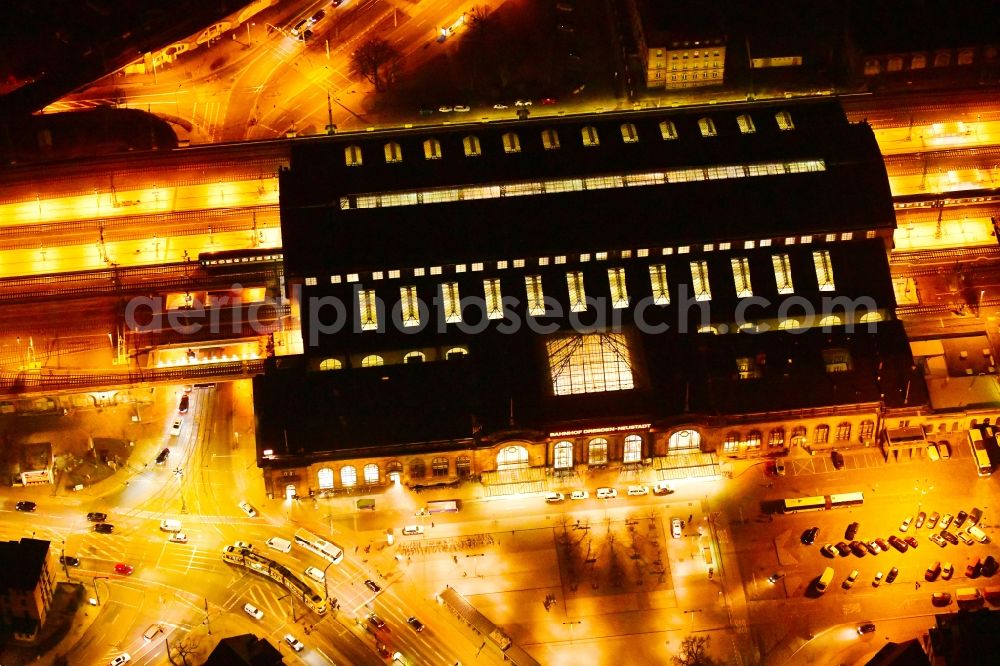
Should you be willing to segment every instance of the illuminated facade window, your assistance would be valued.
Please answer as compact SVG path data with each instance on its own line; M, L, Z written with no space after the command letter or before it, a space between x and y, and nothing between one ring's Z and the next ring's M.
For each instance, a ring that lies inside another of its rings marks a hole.
M509 154L514 153L519 153L521 149L519 138L517 134L512 132L508 132L503 135L502 140L505 152Z
M465 156L470 157L480 156L482 154L480 141L477 136L471 135L465 137L463 140L463 144Z
M827 348L822 351L822 356L827 374L828 373L850 372L852 364L850 353L847 348Z
M322 360L318 368L322 371L327 371L340 370L343 366L342 362L338 359L332 358Z
M608 268L608 274L613 308L620 309L628 307L629 301L625 276L625 268Z
M332 489L334 486L334 474L332 468L325 467L318 470L318 486L320 490Z
M637 131L635 125L631 123L625 123L620 126L622 138L625 143L638 143L638 138Z
M423 141L423 147L425 158L429 160L434 159L440 159L442 156L440 141L434 138L430 138Z
M557 131L552 129L542 130L541 135L543 146L546 150L554 150L560 148L560 143Z
M362 331L378 330L378 315L377 302L374 290L368 290L362 289L358 291L358 299L361 327Z
M499 279L492 278L483 280L487 317L490 319L503 319L503 312L502 297Z
M837 426L836 435L836 441L846 441L850 440L852 427L850 422L842 422Z
M402 154L400 145L396 142L387 142L384 147L385 163L396 163L402 161Z
M402 322L404 327L416 327L420 326L420 309L415 286L405 286L400 288L401 300L401 310Z
M742 114L737 117L737 123L742 134L746 134L755 133L756 130L751 117L747 114Z
M760 377L759 369L753 357L738 357L736 360L737 372L740 379L754 379Z
M676 127L672 121L667 120L659 122L659 126L663 140L673 140L678 138Z
M589 441L588 446L588 465L593 466L606 465L608 461L608 441L603 438L594 438Z
M794 445L801 445L805 444L806 440L807 431L804 426L797 426L793 428L791 435L791 443Z
M703 137L712 137L717 136L717 131L714 122L711 118L706 117L699 119L698 123L700 132Z
M341 486L349 488L357 485L357 477L356 468L350 464L341 468L340 471Z
M655 304L663 306L669 305L670 299L665 264L655 264L649 266L649 271L653 297Z
M740 436L738 432L729 432L726 436L724 442L724 452L729 453L734 453L738 451L740 440Z
M461 478L465 478L470 476L472 472L471 458L468 456L458 456L456 459L456 474Z
M820 291L835 291L835 286L832 265L829 251L824 250L812 252L816 276Z
M461 305L459 295L458 282L449 282L441 284L442 290L442 300L444 308L445 321L448 323L457 323L461 321Z
M366 485L375 485L379 483L379 468L377 464L371 463L365 465L363 469L364 481Z
M532 316L541 316L545 315L545 311L544 296L542 288L542 279L540 275L530 275L525 277L528 306L528 314Z
M461 347L454 347L449 349L446 353L445 357L447 360L463 358L468 355L468 349Z
M316 277L306 277L304 281L305 285L308 286L316 286L318 282Z
M592 126L586 126L581 129L583 145L587 147L599 146L599 137L596 129Z
M749 262L747 257L732 257L731 264L737 296L741 298L750 297L753 295L749 269Z
M417 363L421 363L426 361L426 356L423 352L416 350L405 353L403 359L403 363L406 364Z
M347 166L362 166L362 154L360 146L354 145L349 145L345 147L345 162Z
M623 452L623 463L627 464L632 463L639 463L642 459L642 438L638 435L629 435L625 437Z
M449 460L445 457L436 457L432 459L432 477L444 477L449 475Z
M785 430L782 428L775 428L770 431L769 436L768 446L772 448L784 448L785 444Z
M825 315L819 319L818 326L822 328L830 328L843 325L843 318L838 314L831 314L829 315Z
M712 299L708 273L707 262L703 260L690 262L690 267L692 278L692 285L697 301L708 301Z
M794 289L791 271L790 258L788 254L777 254L771 256L776 282L777 290L779 294L789 294L794 293Z
M625 335L618 333L605 333L568 336L550 340L546 344L550 375L555 395L568 395L632 389L634 385L629 347Z
M813 438L814 444L826 444L829 440L829 426L822 424L816 427L814 431L814 436Z
M426 477L426 465L422 459L415 459L409 462L409 477L417 479L422 479Z
M554 469L569 469L573 467L573 444L569 441L560 441L555 444L554 449Z
M760 431L755 430L751 430L748 434L746 441L746 446L748 450L760 450L762 437Z
M868 442L872 441L874 435L875 425L874 421L866 419L861 422L859 428L859 437L862 442Z
M802 324L798 319L792 318L788 318L786 319L782 319L779 323L779 330L794 330L802 328Z
M585 292L582 272L574 271L566 274L570 303L571 311L576 312L581 312L587 309Z
M780 111L775 114L776 123L781 131L786 131L794 130L795 126L790 115L787 111Z
M877 311L869 311L862 315L860 319L860 323L864 324L875 323L882 321L883 317L881 313Z
M362 367L375 367L384 365L384 360L381 356L376 354L374 354L365 356L362 360Z

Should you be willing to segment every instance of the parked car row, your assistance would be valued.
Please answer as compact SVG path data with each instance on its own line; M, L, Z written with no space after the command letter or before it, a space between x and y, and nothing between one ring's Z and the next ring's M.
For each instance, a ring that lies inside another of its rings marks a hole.
M634 485L627 487L627 496L645 496L650 494L664 496L676 492L671 483L664 481L658 481L652 487L644 485ZM613 499L618 497L618 489L610 487L599 487L595 494L598 499ZM553 491L545 494L545 500L549 503L561 503L567 498L563 492ZM588 490L573 490L568 497L572 500L582 500L587 499L591 496Z

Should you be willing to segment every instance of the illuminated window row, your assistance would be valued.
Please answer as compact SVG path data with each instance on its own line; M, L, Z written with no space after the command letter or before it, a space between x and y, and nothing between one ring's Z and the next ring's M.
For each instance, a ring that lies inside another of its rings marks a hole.
M592 177L551 179L529 181L472 185L406 191L349 195L340 198L340 208L344 210L406 206L471 200L492 199L519 196L531 196L562 192L589 191L749 177L816 172L826 171L824 159L691 168Z
M358 289L357 294L358 317L362 331L379 330L379 303L374 289ZM401 320L404 327L419 327L426 313L422 311L415 285L407 285L399 287ZM446 323L458 323L462 321L462 305L458 282L444 282L439 285L442 314ZM625 268L613 267L606 270L612 307L616 309L628 308L630 302ZM524 275L525 297L528 314L532 316L544 316L546 311L542 275ZM655 304L665 306L671 303L666 265L657 263L647 266L651 294ZM697 301L711 301L712 293L708 263L705 259L689 262L692 289ZM503 295L499 278L485 278L482 282L486 314L489 319L503 319ZM565 274L571 312L587 311L587 297L583 271L570 271ZM748 257L732 257L730 261L736 294L740 299L753 296ZM776 287L780 294L794 293L789 254L774 254L771 258ZM835 289L831 259L828 251L822 250L811 253L820 291L831 291Z

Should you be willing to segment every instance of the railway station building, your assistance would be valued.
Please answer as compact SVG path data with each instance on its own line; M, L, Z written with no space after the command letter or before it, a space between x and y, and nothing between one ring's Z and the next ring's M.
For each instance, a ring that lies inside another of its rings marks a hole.
M620 473L623 482L718 477L721 460L877 445L886 410L927 403L895 306L887 256L895 223L887 176L873 134L866 124L849 122L835 101L618 113L593 117L425 127L293 141L289 166L279 173L286 284L302 337L302 354L273 357L254 382L258 458L271 496L362 491L395 482L414 487L476 479L490 496L580 485L598 470Z

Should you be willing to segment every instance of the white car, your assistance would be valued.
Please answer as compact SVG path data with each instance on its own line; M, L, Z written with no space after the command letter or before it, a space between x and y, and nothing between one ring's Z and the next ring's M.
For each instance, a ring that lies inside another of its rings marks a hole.
M291 634L284 635L284 640L295 652L299 652L304 649L304 645L297 639Z
M549 503L559 503L563 502L565 498L562 492L548 492L545 496L545 501Z
M183 421L182 419L178 419L173 422L170 428L169 432L170 436L179 436L181 429Z
M460 113L464 112L468 112L472 109L469 106L465 105L457 105L454 107L454 111Z
M617 497L617 490L613 488L607 487L602 487L597 489L596 494L597 498L602 499L611 499Z
M187 543L188 541L187 535L181 532L171 534L169 538L169 542L180 543Z
M500 110L506 109L509 108L507 104L498 103L493 105L493 109Z
M913 519L913 516L907 516L902 522L899 528L899 532L905 532L908 530L911 523ZM942 519L942 523L944 522ZM944 527L944 525L941 526Z
M304 571L305 575L306 575L318 582L324 582L325 578L325 574L322 571L315 567L309 566Z
M251 604L247 602L243 608L246 613L257 620L263 619L264 615L263 611L262 611Z
M530 100L518 100L514 103L516 107L521 107L532 106L532 101Z
M570 498L573 500L584 500L589 498L589 492L586 490L576 490L571 493Z
M682 534L682 521L678 518L671 518L671 533L673 538L681 538Z
M239 507L247 516L252 518L257 516L257 512L247 501L243 501L239 503Z
M444 113L452 112L453 108L449 106L440 106L438 109L439 112Z
M120 666L131 661L131 656L127 653L123 653L115 658L109 663L109 666Z
M649 490L648 486L642 485L634 485L628 487L627 492L627 496L645 496L649 494Z
M402 529L402 535L423 535L425 531L424 527L421 525L405 525Z

